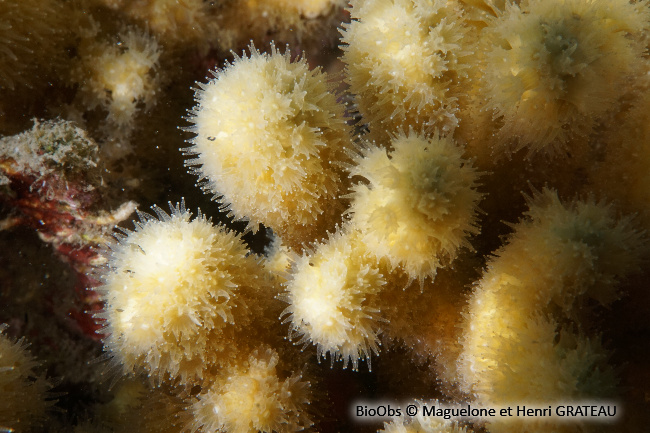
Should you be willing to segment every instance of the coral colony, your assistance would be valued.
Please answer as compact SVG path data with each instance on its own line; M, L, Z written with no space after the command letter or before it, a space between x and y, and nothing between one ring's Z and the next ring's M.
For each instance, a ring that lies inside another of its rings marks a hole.
M0 184L2 259L0 274L0 432L386 432L638 432L646 430L650 384L648 274L650 214L650 2L643 0L243 0L0 0Z

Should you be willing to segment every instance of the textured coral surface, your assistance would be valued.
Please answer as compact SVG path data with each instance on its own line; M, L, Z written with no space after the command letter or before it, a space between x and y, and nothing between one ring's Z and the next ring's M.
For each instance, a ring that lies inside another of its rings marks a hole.
M41 432L420 432L646 432L650 401L650 292L648 286L650 247L649 0L350 0L0 0L0 299L0 431ZM558 418L554 408L584 404L617 409L617 418ZM538 406L541 416L465 416L458 411ZM377 406L389 409L386 417L377 416Z

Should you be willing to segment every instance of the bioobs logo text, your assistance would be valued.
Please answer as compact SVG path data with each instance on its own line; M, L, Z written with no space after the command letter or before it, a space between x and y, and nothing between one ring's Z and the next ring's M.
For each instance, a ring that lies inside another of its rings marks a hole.
M351 406L352 418L357 421L366 422L389 421L394 417L398 417L404 415L404 412L400 404L393 402L380 402L374 401L372 402L358 401Z

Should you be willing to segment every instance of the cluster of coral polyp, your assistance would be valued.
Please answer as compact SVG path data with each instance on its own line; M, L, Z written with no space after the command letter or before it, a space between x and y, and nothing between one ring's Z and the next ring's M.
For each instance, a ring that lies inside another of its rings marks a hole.
M84 415L62 417L81 431L266 432L377 430L388 432L636 432L645 429L650 383L647 341L650 335L648 277L650 206L647 181L650 170L649 0L352 0L346 9L340 0L297 1L97 0L22 2L0 1L0 86L9 95L0 101L0 190L3 205L10 210L0 227L23 225L35 230L80 271L107 262L87 273L104 307L94 317L101 329L105 363L89 364L107 378ZM526 407L539 409L600 404L617 407L616 419L502 416L452 419L426 415L425 408L442 405L493 409ZM24 346L0 336L10 355L0 355L0 376L16 402L46 402L47 383L33 373L31 357L18 381L13 375ZM409 417L404 404L395 418L360 424L352 395L359 389L367 405L412 403L419 415ZM39 429L52 401L26 411L0 410L0 430L28 424L24 418L33 412ZM104 226L124 219L134 200L150 204L155 215L139 212L133 228L120 227L110 242ZM13 99L31 115L58 117L19 135L21 116L11 110ZM78 30L67 30L61 18L42 25L37 10L68 15ZM49 61L40 73L53 79L48 90L24 73ZM25 318L3 314L2 320L32 331ZM92 263L74 263L75 251L92 252ZM162 200L179 201L167 211L155 205ZM346 385L336 375L351 366ZM249 239L268 236L259 249ZM46 54L18 62L27 53ZM341 33L338 51L331 35Z
M309 384L298 371L287 376L286 372L301 367L289 348L277 348L284 355L281 362L276 348L283 339L276 321L270 319L280 313L279 289L273 278L249 252L240 236L221 227L216 227L202 214L193 219L182 203L171 209L171 216L155 206L158 218L142 213L136 231L127 231L112 248L112 256L102 289L106 303L105 312L100 315L107 323L105 347L114 357L112 361L130 371L144 371L159 384L167 382L189 389L201 385L190 409L194 415L194 428L203 427L207 431L298 431L310 426L309 403Z

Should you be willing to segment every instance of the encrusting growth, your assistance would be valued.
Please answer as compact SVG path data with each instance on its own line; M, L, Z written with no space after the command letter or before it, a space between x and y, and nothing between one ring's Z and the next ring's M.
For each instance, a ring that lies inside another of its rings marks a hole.
M250 57L238 58L223 70L214 73L215 78L206 84L200 84L196 92L197 106L192 110L189 120L195 125L188 129L197 135L190 142L194 145L186 150L188 155L197 155L185 162L198 175L204 189L222 199L226 207L239 219L248 219L255 230L260 223L273 229L287 246L296 248L333 227L343 210L339 197L345 190L341 168L335 163L346 160L345 150L349 145L348 128L343 117L343 107L337 103L335 95L329 92L325 74L318 70L310 71L305 60L291 61L289 53L281 54L272 46L270 54L260 53L252 47Z
M0 138L0 164L9 171L33 173L35 178L41 180L56 175L62 178L63 182L71 183L81 177L86 178L87 188L92 190L100 183L99 178L93 171L99 164L99 147L88 135L84 130L80 128L73 122L61 120L56 120L41 122L35 119L33 128L20 134ZM9 183L9 179L0 173L0 185Z
M455 145L451 138L435 135L430 138L412 131L408 134L399 133L389 143L392 150L388 152L383 148L367 145L350 170L351 176L359 176L368 182L353 186L352 202L349 211L352 215L352 226L361 232L361 240L369 252L380 259L387 259L392 268L401 267L411 279L434 278L438 268L447 264L453 260L461 247L470 247L467 237L478 233L477 221L478 205L482 195L476 190L478 174L470 162L462 157L462 149Z

